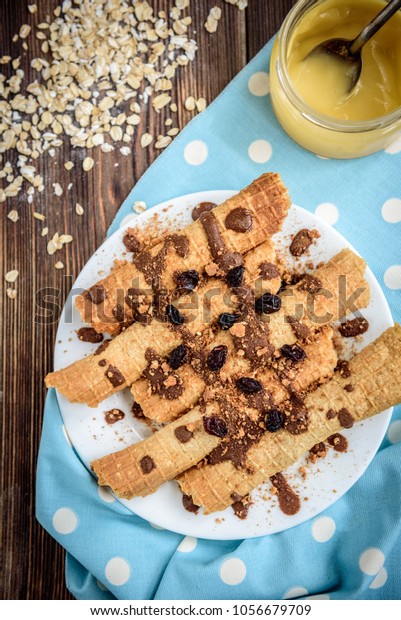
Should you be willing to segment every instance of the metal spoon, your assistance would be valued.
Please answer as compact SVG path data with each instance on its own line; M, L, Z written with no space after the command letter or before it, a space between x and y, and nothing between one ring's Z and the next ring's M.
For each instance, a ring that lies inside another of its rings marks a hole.
M367 24L356 38L352 40L337 38L329 39L318 45L307 55L328 54L336 57L344 61L346 69L346 74L349 79L349 85L348 92L352 91L359 79L361 73L362 67L361 49L375 34L394 14L401 6L401 0L390 0L386 6Z

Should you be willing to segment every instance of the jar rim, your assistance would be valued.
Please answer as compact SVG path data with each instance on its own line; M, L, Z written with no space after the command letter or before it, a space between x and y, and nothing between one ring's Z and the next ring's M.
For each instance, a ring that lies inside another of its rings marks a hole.
M307 119L315 124L334 131L339 131L347 133L357 132L359 133L389 127L395 122L401 120L401 106L386 114L372 119L358 121L352 120L342 120L319 112L305 101L298 93L292 84L287 67L286 48L286 44L289 40L293 28L299 17L302 19L304 13L320 0L298 0L286 16L278 33L278 57L280 65L277 71L286 90L286 94L291 98L294 105Z

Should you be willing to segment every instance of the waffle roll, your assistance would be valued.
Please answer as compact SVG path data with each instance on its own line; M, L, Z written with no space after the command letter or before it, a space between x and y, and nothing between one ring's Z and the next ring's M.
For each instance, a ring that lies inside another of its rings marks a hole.
M164 482L172 479L196 464L218 447L228 430L228 434L242 433L244 427L250 435L257 429L260 433L259 420L259 412L250 406L247 398L242 396L237 410L230 407L229 401L212 400L196 407L159 431L152 436L121 451L101 458L91 464L93 470L99 478L99 484L110 486L118 497L130 498L138 495L143 496L153 492ZM307 356L303 363L295 367L291 390L305 390L313 383L324 380L331 376L338 359L333 344L331 328L327 328L311 343L305 348ZM283 386L276 372L270 369L255 375L263 387L263 394L258 397L260 404L273 402L278 403L290 397L290 391ZM242 423L238 426L238 416Z
M354 424L401 402L401 383L399 379L399 370L401 363L401 327L397 323L355 356L349 363L349 372L336 371L332 379L307 395L304 402L309 418L307 431L298 435L292 435L284 429L274 433L265 433L259 442L247 452L246 468L239 470L229 461L222 462L217 465L194 468L184 473L179 480L183 493L191 496L195 504L205 507L205 514L221 510L233 503L232 497L244 497L254 488L291 465L315 445L338 433L344 427L348 428Z
M135 320L136 309L132 307L129 294L131 290L141 291L139 305L143 308L151 307L154 293L174 291L177 287L177 274L195 270L202 273L206 265L206 272L213 276L213 271L223 274L241 263L241 255L256 247L281 229L290 205L288 193L277 173L265 173L237 194L209 212L205 212L197 221L178 232L167 236L159 243L144 249L134 257L134 261L112 271L106 278L102 279L76 299L76 305L84 321L101 333L118 334L128 324Z

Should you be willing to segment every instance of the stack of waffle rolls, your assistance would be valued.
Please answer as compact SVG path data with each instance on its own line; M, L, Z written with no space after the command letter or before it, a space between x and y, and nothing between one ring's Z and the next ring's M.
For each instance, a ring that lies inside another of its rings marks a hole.
M209 402L204 407L198 406L155 433L151 437L118 452L94 461L91 465L99 480L99 484L110 486L119 497L129 498L140 495L144 496L155 491L163 482L173 479L200 461L220 443L221 439L205 431L202 419L219 414L219 405L215 402ZM292 390L303 391L313 383L322 381L331 376L337 362L337 356L333 345L331 327L316 335L314 341L305 346L306 360L295 368L295 375L292 381ZM279 404L289 398L291 393L284 388L274 370L266 369L255 374L257 379L271 396L275 403ZM151 457L154 467L149 473L144 473L141 468L141 459ZM192 435L184 444L176 434L178 428L187 429ZM251 418L255 412L249 407L246 412Z
M182 491L193 498L194 503L205 508L205 514L221 510L233 503L232 496L244 497L254 488L274 475L290 466L315 445L341 430L341 416L327 417L328 410L338 412L345 408L352 416L355 422L363 420L401 402L401 383L399 379L399 370L401 363L401 327L397 323L354 357L349 364L351 373L351 377L343 377L338 370L331 380L306 396L305 404L309 415L309 429L303 434L294 436L283 430L273 433L265 433L260 442L251 448L247 455L247 466L252 472L237 469L228 461L212 466L208 465L198 469L194 468L184 473L179 481ZM344 388L351 383L353 390L349 391Z
M346 248L336 255L323 266L316 270L313 276L319 279L322 285L322 291L312 297L307 291L302 289L302 282L285 290L280 296L282 301L281 310L268 316L269 340L277 351L285 344L294 344L297 339L291 324L286 321L286 317L291 316L299 317L299 322L308 328L312 334L323 326L344 316L349 311L344 302L358 289L361 294L354 300L355 308L362 309L368 305L370 294L368 285L364 277L365 261ZM184 389L176 399L170 400L152 392L147 379L142 378L133 383L131 391L136 401L141 407L145 417L164 423L172 420L196 403L206 387L204 379L194 371L188 363L176 371ZM229 352L228 359L223 369L228 378L234 373L248 374L250 369L249 361L245 358L237 358L230 331L225 332L219 331L210 342L205 345L205 349L209 350L219 345L226 345ZM274 293L278 291L279 281L270 283ZM270 260L274 258L271 253Z
M265 173L233 197L213 209L213 214L217 222L221 237L228 252L244 253L257 246L280 230L290 205L288 194L278 174ZM119 304L123 303L126 318L132 316L130 308L124 301L130 286L145 290L153 284L147 282L142 271L137 266L141 261L141 256L135 258L135 264L129 263L114 271L96 284L104 289L104 299L99 307L92 303L89 296L85 293L77 298L76 304L84 321L91 324L97 332L107 332L113 335L118 333L120 326L113 316L113 309ZM195 269L200 270L214 261L204 228L199 220L181 230L178 234L186 238L188 246L184 256L180 256L171 244L166 254L164 268L157 282L157 288L171 291L176 288L174 273ZM226 217L237 208L246 208L252 217L252 226L248 232L237 232L225 226ZM149 262L163 250L165 241L163 241L147 249L146 261Z

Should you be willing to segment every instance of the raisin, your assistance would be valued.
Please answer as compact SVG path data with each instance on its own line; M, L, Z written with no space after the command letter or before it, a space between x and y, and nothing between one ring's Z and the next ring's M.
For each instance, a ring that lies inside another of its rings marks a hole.
M203 418L203 422L204 430L209 434L219 437L224 437L227 435L228 431L227 427L224 421L222 419L212 416L214 417L209 417Z
M300 346L296 344L290 345L285 344L280 350L283 356L295 362L299 362L307 357L306 353Z
M239 390L246 394L253 394L261 391L263 388L262 384L258 381L252 378L246 377L241 377L236 381L236 385Z
M187 347L181 344L172 351L168 359L168 363L173 370L177 370L180 367L186 362L187 356Z
M276 409L272 409L266 412L266 418L265 420L266 428L268 431L273 433L278 431L279 429L283 427L284 421L284 415L280 410Z
M199 273L195 270L190 270L182 272L175 274L175 280L178 287L183 289L190 290L195 289L198 284L200 278Z
M242 284L243 276L245 270L244 266L240 265L240 266L235 267L228 272L226 278L227 284L231 287L238 287Z
M174 325L182 325L185 321L185 319L173 304L168 304L166 307L166 315L169 321Z
M255 306L255 311L260 314L262 313L269 314L274 313L280 310L282 303L281 298L276 295L270 293L266 293L256 299Z
M213 348L210 352L207 359L207 365L210 371L216 371L220 370L225 363L227 358L228 349L226 345L220 345Z
M222 330L227 330L229 329L240 319L240 315L238 314L222 313L219 317L217 322L219 326Z

